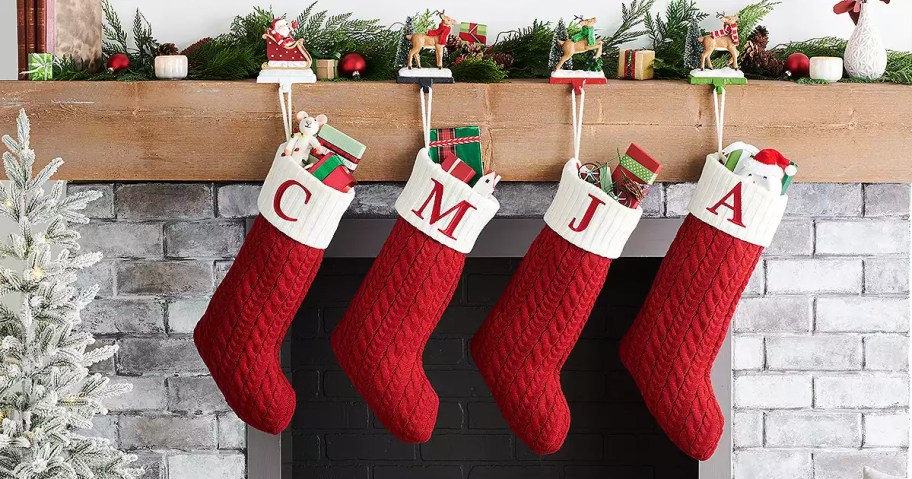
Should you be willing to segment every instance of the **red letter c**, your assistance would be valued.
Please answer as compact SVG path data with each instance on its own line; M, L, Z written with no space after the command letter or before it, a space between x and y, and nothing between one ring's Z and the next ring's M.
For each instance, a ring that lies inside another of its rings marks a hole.
M311 192L299 182L295 180L287 180L278 187L275 193L274 200L274 210L281 219L291 222L296 222L297 218L290 217L284 213L281 207L281 202L283 197L287 190L293 186L298 186L304 191L305 195L304 204L308 203L311 197Z

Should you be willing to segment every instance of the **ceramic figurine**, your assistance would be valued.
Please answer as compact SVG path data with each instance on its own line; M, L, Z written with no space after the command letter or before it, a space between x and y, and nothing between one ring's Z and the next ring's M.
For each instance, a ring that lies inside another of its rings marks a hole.
M436 83L443 83L452 82L452 71L443 67L443 56L449 36L457 22L453 17L446 15L445 11L437 11L440 21L436 29L429 30L425 33L405 33L404 42L409 43L410 47L408 51L406 66L399 71L399 83L415 83L422 79L432 78ZM420 54L423 49L434 49L436 56L436 69L422 68Z
M296 22L289 23L283 18L275 18L262 37L267 43L267 62L263 63L257 83L281 83L288 81L295 83L314 83L317 79L311 68L313 61L312 57L305 47L303 39L295 39L292 31L298 27Z
M555 32L548 65L552 68L551 83L571 83L575 85L581 82L588 84L602 84L607 82L602 66L603 41L595 34L596 17L586 18L575 16L575 21L582 30L572 36L568 35L567 29L562 19L558 22ZM573 57L588 52L594 52L594 54L584 67L580 68L580 60Z
M690 72L691 83L698 84L708 83L717 84L721 82L728 84L746 84L747 82L738 62L739 53L738 48L740 44L738 29L739 15L727 15L723 13L717 13L717 17L722 21L722 28L704 36L697 38L698 42L702 43L703 52L700 56L700 66ZM714 69L712 63L712 54L716 51L725 51L729 53L730 57L726 67L719 69Z

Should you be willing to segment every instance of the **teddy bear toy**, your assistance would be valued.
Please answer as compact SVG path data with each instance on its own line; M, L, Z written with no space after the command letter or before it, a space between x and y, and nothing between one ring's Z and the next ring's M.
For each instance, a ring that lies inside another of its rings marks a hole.
M733 172L764 188L777 195L782 195L783 180L787 176L794 176L797 172L797 168L777 150L771 149L763 149L752 155L742 157L736 166Z

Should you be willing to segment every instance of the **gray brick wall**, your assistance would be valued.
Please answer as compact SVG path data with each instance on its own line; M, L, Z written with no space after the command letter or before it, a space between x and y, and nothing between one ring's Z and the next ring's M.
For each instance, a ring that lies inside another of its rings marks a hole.
M793 187L786 220L754 275L734 321L734 469L736 478L855 479L862 464L871 464L892 473L904 473L908 445L909 225L909 185L799 184ZM69 189L100 189L105 195L89 207L93 222L82 228L84 249L105 252L105 260L80 278L80 284L100 284L99 298L84 315L102 344L120 344L120 354L95 369L135 383L135 392L112 403L112 415L96 420L96 431L138 453L151 478L244 477L244 428L221 399L194 349L190 335L215 287L230 266L255 210L256 184L71 184ZM470 400L442 404L440 437L497 419L483 399L487 392L460 345L447 335L471 334L484 318L485 307L464 306L447 313L459 319L443 322L428 350L438 363L429 374L444 395L461 390ZM337 398L349 408L338 406L353 427L368 415L340 371L296 372L293 379L299 396ZM553 193L554 184L508 184L501 189L502 216L541 217ZM644 206L647 218L675 217L685 213L693 184L672 184L654 188ZM393 184L362 185L349 215L361 217L388 217L400 186ZM563 379L572 402L607 394L608 385L593 388L586 366L567 371ZM477 467L472 477L502 477L505 473L547 475L554 468L536 463L505 470L494 466ZM340 467L313 466L314 477L363 477L367 468L340 458ZM362 439L341 426L331 439L374 441L378 451L407 455L396 444L385 444L382 432ZM492 443L478 450L478 454L503 455L497 444L510 436L496 427L478 434ZM374 478L411 477L402 466L373 467ZM597 477L598 467L564 465L567 475ZM331 330L342 312L338 307L324 317L316 337ZM300 437L317 445L310 449L329 454L329 438ZM454 477L454 469L432 465L425 471L437 477ZM467 301L490 295L491 286L468 291ZM448 454L462 446L455 444L427 454Z

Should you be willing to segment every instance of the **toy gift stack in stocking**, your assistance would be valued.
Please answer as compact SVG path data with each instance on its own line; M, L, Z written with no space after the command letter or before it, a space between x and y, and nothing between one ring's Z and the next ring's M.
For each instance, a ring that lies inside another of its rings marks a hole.
M341 218L354 197L354 178L335 153L320 144L318 132L327 119L321 115L315 118L299 113L300 131L279 148L258 199L259 213L233 265L215 292L206 312L194 331L194 339L200 354L229 404L242 420L258 429L275 434L283 430L291 420L295 406L295 394L279 365L279 349L287 330L320 266L324 252L335 232ZM332 129L339 137L344 137L357 155L363 154L363 145ZM321 158L314 164L306 163L311 148Z
M478 236L499 209L499 203L493 196L494 187L499 179L493 172L478 174L471 165L481 166L481 152L477 127L430 131L430 105L425 106L423 91L422 98L425 148L419 151L410 178L395 205L399 216L388 238L331 339L334 352L344 371L387 429L404 442L415 443L428 441L436 423L439 399L423 371L422 356L426 343L455 292L467 254L471 251Z
M708 156L702 175L689 206L689 212L663 261L646 301L634 323L623 339L620 352L622 361L635 380L649 408L666 434L682 451L699 460L707 460L716 449L723 431L723 416L713 392L710 376L712 365L726 336L732 315L764 248L770 244L786 208L787 198L784 194L797 167L774 150L758 150L742 143Z

